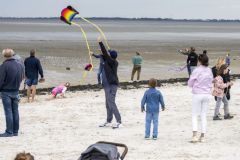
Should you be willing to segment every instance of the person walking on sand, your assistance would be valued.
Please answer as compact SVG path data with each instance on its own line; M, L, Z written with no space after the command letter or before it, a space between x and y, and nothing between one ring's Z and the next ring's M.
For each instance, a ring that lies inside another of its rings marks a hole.
M198 61L198 56L195 52L195 48L193 47L191 47L190 50L190 54L188 56L187 61L187 65L191 66L190 67L190 76L192 74L193 70L197 67Z
M152 78L152 79L149 80L149 86L150 88L145 92L141 102L141 111L144 112L145 110L145 103L146 105L146 114L145 133L145 139L148 140L150 139L150 133L151 123L153 120L153 132L152 136L153 140L157 140L158 134L158 123L159 113L160 109L159 104L161 104L161 108L163 112L165 110L165 106L164 102L163 97L160 91L156 89L157 81L157 80Z
M98 84L102 84L102 75L103 67L104 63L103 56L102 54L94 54L93 52L92 56L94 56L96 58L100 59L100 62L98 72L97 74Z
M36 51L37 50L33 49L30 52L30 57L26 58L24 62L25 68L25 73L26 83L28 87L27 92L28 102L30 102L30 96L31 98L31 102L33 102L36 94L36 87L38 83L38 78L39 74L41 75L41 79L44 80L43 70L40 62L38 58L35 57Z
M229 67L231 63L230 55L229 52L226 56L225 61L225 62Z
M216 78L214 80L214 85L213 96L217 97L217 100L214 115L213 120L222 120L219 116L219 111L222 101L224 104L224 119L232 119L233 117L229 112L229 105L228 100L226 95L227 91L228 88L234 84L231 82L229 82L225 81L224 83L224 78L223 78L227 73L228 75L228 66L227 64L223 64L218 71L217 74Z
M3 63L0 67L0 89L2 101L4 109L5 116L6 122L6 128L5 133L1 134L0 133L0 137L7 137L18 136L19 126L19 113L18 109L19 97L19 91L20 85L21 83L24 78L24 69L22 65L13 58L14 52L12 49L4 49L2 53L5 59Z
M212 84L213 78L212 72L210 68L208 68L209 62L208 56L203 54L202 54L198 56L198 60L200 65L194 70L188 81L188 86L192 88L193 97L192 102L192 120L193 136L191 142L195 143L199 141L200 142L204 142L204 137L206 133L207 121L206 115L207 117L208 104L211 97ZM201 134L199 138L197 137L198 129L198 116L202 117L201 118Z
M140 78L141 68L142 62L143 60L139 52L136 52L136 54L132 59L133 67L131 77L131 81L129 82L133 82L134 76L137 71L137 80L138 82Z
M119 82L117 73L118 65L118 61L116 60L118 55L118 54L115 50L111 50L107 51L104 45L101 40L101 37L98 37L98 41L100 46L103 57L104 62L102 74L102 84L105 92L106 106L107 114L107 118L106 122L100 125L99 127L107 127L111 126L113 129L118 128L122 127L121 116L115 101ZM113 116L114 114L117 123L112 125Z

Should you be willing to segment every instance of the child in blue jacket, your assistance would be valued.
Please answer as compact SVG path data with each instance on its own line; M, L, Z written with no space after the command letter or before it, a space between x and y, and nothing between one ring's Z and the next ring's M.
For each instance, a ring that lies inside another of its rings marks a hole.
M158 132L158 120L159 116L160 106L159 104L161 104L161 108L163 112L165 110L165 106L164 102L163 97L160 91L155 88L157 84L157 80L152 78L152 79L149 80L149 86L150 88L146 91L145 92L141 102L141 111L144 112L145 110L145 103L146 105L146 116L145 135L145 139L150 139L150 135L151 121L153 121L153 131L152 138L155 140L157 140Z

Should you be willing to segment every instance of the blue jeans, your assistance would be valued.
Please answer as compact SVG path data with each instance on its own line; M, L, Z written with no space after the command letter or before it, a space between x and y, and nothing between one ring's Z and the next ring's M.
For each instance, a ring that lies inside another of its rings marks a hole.
M19 127L19 119L18 102L18 92L2 92L1 94L3 106L4 108L6 123L6 132L10 134L17 133L18 133Z
M158 111L157 113L150 113L146 112L146 118L145 133L145 137L150 137L151 122L153 121L153 136L156 137L158 136L158 121L159 115Z
M190 76L194 70L195 70L197 66L190 66Z

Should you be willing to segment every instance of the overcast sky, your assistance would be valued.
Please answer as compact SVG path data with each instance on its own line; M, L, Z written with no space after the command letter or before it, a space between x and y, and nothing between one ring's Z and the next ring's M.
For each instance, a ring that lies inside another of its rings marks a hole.
M67 5L71 5L80 12L81 15L85 17L118 17L137 18L142 17L159 18L172 18L181 19L185 18L190 19L240 19L240 0L1 0L0 7L0 17L58 17L60 13L62 8L66 7Z

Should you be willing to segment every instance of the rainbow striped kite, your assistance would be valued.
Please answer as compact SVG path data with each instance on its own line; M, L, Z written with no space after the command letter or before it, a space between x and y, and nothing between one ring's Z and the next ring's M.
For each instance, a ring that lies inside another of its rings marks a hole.
M73 23L71 22L76 15L80 13L73 8L74 7L68 6L69 7L65 8L62 10L60 19L66 23L70 25Z

